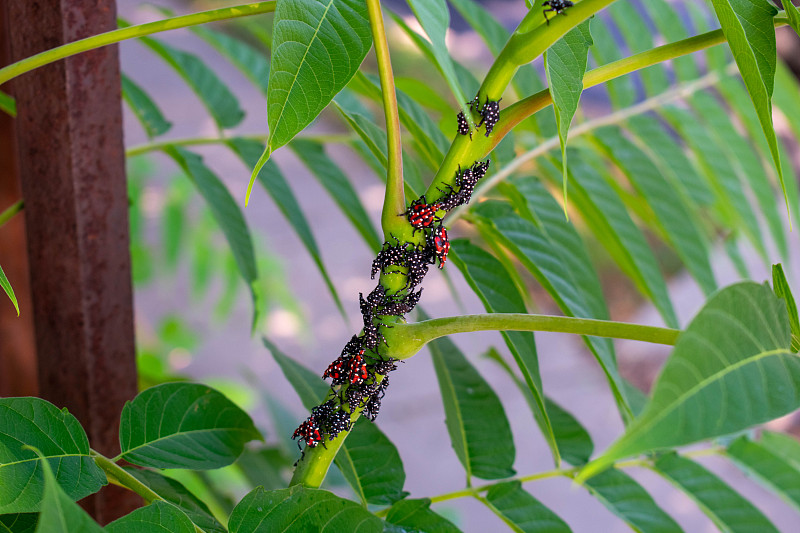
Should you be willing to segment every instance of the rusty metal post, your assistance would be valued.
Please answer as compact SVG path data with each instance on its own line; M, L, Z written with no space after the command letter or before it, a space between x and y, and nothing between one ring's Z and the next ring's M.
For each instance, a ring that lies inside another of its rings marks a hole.
M19 317L10 301L2 302L4 294L0 293L0 396L34 396L38 393L32 307L28 280L29 274L24 223L24 217L19 214L0 228L0 264L11 282L22 310ZM14 118L0 111L0 210L6 209L21 199L22 195L19 180L16 139ZM0 67L10 63L8 33L3 9L0 9Z
M16 124L28 249L41 396L74 414L86 428L91 445L105 455L118 453L118 422L123 403L137 393L133 327L132 295L118 50L116 46L109 46L50 65L16 79L13 87L18 109ZM11 58L17 60L59 45L116 28L115 0L2 0L10 29ZM85 506L100 523L106 523L134 508L140 501L135 495L111 487L88 499Z

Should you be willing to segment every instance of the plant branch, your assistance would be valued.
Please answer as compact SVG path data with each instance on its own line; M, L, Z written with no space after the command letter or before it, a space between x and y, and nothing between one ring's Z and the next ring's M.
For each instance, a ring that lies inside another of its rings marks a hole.
M511 331L546 331L634 340L659 344L674 345L681 331L675 329L601 320L558 316L508 313L493 313L447 317L423 321L411 324L399 324L385 333L388 343L394 347L392 356L402 360L411 357L424 347L428 342L440 337L453 334L488 330Z
M404 220L396 215L405 211L405 204L402 159L402 146L400 130L400 123L391 61L380 4L380 0L367 0L367 4L381 87L387 134L388 154L386 193L381 218L383 231L388 239L389 233L397 233L406 225Z
M5 224L24 208L24 199L18 201L3 211L0 215L0 228Z
M637 104L617 111L608 115L585 122L570 129L568 136L570 140L599 128L609 125L618 124L629 118L661 107L668 103L680 98L684 98L694 93L717 83L720 79L720 71L713 71L689 83L677 87L653 97L647 99ZM503 181L529 161L535 159L560 146L558 137L554 136L544 141L534 148L517 156L499 171L487 179L482 181L475 190L473 197L480 198L484 196L499 183ZM462 217L468 210L467 206L460 206L448 215L448 223L452 224L456 220ZM729 74L735 71L736 65L732 64L725 72Z
M24 59L0 69L0 85L20 75L64 58L121 41L140 37L160 32L216 21L242 17L271 12L275 10L276 0L271 0L200 12L161 20L149 23L122 28L65 44Z
M132 491L140 496L149 504L155 501L164 499L121 467L95 450L91 450L91 454L96 463L105 473L110 483L117 485Z
M205 145L222 144L235 139L246 139L266 143L268 135L264 134L253 134L251 135L237 135L230 137L200 137L190 138L168 139L161 141L154 141L137 145L126 149L126 157L131 157L175 146L184 146ZM358 138L354 135L350 134L311 134L307 135L299 135L294 138L299 139L308 140L321 143L348 143Z

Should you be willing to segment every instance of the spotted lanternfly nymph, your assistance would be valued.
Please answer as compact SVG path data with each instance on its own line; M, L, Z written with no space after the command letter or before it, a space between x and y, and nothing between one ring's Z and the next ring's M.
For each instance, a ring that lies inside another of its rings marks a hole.
M405 246L393 245L386 241L372 264L371 279L374 279L378 272L391 273L395 273L399 271L387 271L386 268L390 266L405 266Z
M428 271L429 266L428 253L426 250L418 250L414 249L407 252L407 263L408 267L407 280L407 284L406 288L412 289L421 283Z
M363 344L363 339L357 336L358 335L353 335L351 339L347 342L341 353L341 356L362 354L364 353Z
M388 300L378 314L383 315L403 316L413 310L413 309L418 302L421 296L422 288L417 292L410 291L403 297L398 298L393 296Z
M472 138L472 132L469 123L464 114L462 110L457 116L457 133L461 135L470 135L470 138Z
M342 409L339 409L331 414L328 420L327 427L327 431L329 436L328 439L330 441L334 440L342 431L348 431L351 429L352 425L350 414Z
M477 125L477 128L485 124L485 135L487 138L500 118L499 109L499 103L502 99L502 98L496 101L489 100L488 96L486 101L480 110L481 120Z
M429 205L426 201L424 194L422 197L412 202L408 210L401 214L407 216L410 224L416 229L422 229L430 226L440 219L436 216L436 212L441 208L439 204L434 203Z
M446 228L440 225L433 229L429 237L429 244L433 251L432 262L435 262L436 258L440 259L438 269L443 269L446 261L450 246Z
M397 366L396 364L397 360L392 358L384 360L380 360L372 365L372 371L377 374L386 375L390 372L396 370Z
M323 436L319 426L313 415L312 415L301 424L295 431L292 436L292 441L300 437L304 440L307 446L313 448L323 441ZM298 442L298 447L300 447L300 442Z
M549 25L549 20L547 16L547 12L554 12L557 14L562 14L566 15L565 10L570 7L574 5L572 1L568 0L547 0L541 5L544 7L549 7L549 9L544 9L543 14L546 21L547 25Z
M331 363L323 374L323 379L331 378L333 385L338 385L347 381L347 376L345 370L348 366L352 357L343 355Z

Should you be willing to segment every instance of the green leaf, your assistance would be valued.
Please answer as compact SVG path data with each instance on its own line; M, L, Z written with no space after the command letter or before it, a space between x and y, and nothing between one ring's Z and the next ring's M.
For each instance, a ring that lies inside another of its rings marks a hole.
M697 463L673 453L669 453L658 458L654 465L656 471L689 496L723 533L777 533L777 529L759 510L722 480Z
M562 459L571 465L581 465L588 462L593 452L594 447L591 437L587 431L574 416L550 398L546 397L546 408L553 427L556 439Z
M380 430L377 426L360 418L350 432L337 455L335 461L345 478L362 501L380 505L393 503L407 495L402 490L405 479L405 474L399 454L395 446ZM276 346L264 337L263 342L270 351L286 377L300 397L306 409L310 410L324 401L331 388L322 379L278 350Z
M141 37L140 41L156 53L176 71L198 97L211 115L219 129L233 128L241 122L245 115L233 93L207 65L197 55L177 49L159 40L149 37Z
M789 325L784 305L767 286L746 282L730 286L713 295L679 338L654 387L651 398L643 412L605 453L588 466L582 474L588 476L617 460L651 450L678 446L739 431L790 412L800 406L800 359L789 350L790 340Z
M666 283L654 254L641 231L633 221L619 196L594 167L586 163L582 156L586 151L570 150L570 182L573 192L572 201L582 214L588 226L618 264L624 273L631 279L642 294L651 300L659 311L668 327L678 328L678 321L668 293ZM543 160L541 168L556 184L560 179L560 174Z
M788 314L791 331L791 349L795 352L800 351L800 320L798 317L798 310L793 296L783 271L782 264L777 264L772 266L773 282L773 289L776 295L784 301Z
M488 313L528 313L521 294L502 263L487 252L465 240L452 241L450 253L454 262L472 289L481 300ZM551 424L546 411L534 335L532 332L501 332L503 337L519 368L527 389L533 399L531 406L535 418L550 447L556 465L560 463L559 452Z
M259 88L263 94L268 95L268 82L270 67L268 59L261 51L238 39L221 32L208 29L205 25L191 27L192 31L198 35L220 53L229 60Z
M647 491L632 478L621 471L613 468L604 471L585 482L587 489L608 509L627 523L636 531L644 533L674 533L683 531L679 525L657 505Z
M782 2L785 11L788 18L789 24L799 36L800 34L800 12L797 7L792 4L791 0L788 0L784 3Z
M445 410L446 422L452 445L469 478L475 476L484 479L498 479L511 476L515 473L512 467L515 459L515 449L510 426L499 398L480 374L469 362L449 338L440 338L429 344Z
M151 504L135 510L119 519L112 522L106 526L106 532L111 533L156 533L160 532L167 533L195 533L195 527L185 514L168 503L160 501L156 501Z
M12 514L0 515L0 532L5 533L34 533L38 522L39 514L37 513L18 513Z
M681 19L672 4L666 0L649 0L643 5L650 15L650 18L667 42L676 42L684 39L689 36ZM682 82L693 80L700 76L693 56L689 55L675 58L671 60L677 79Z
M324 187L364 239L371 249L378 250L381 246L381 241L349 179L335 163L327 156L322 145L312 141L297 139L291 143L290 147Z
M201 384L185 383L168 383L145 390L124 406L120 423L120 434L121 458L136 465L160 468L212 469L228 465L234 462L247 442L262 438L248 415L219 392Z
M255 325L261 307L254 287L258 277L253 246L252 238L243 213L223 182L203 163L202 157L176 146L166 148L165 152L185 171L207 203L216 221L223 232L236 260L241 275L251 293L254 306L253 326Z
M273 200L275 204L292 227L311 256L339 310L342 315L346 316L341 300L322 260L322 256L309 224L291 188L277 165L274 161L268 161L262 167L257 176L258 180ZM228 140L228 145L241 159L249 167L254 167L259 156L263 149L261 142L239 137Z
M171 128L172 123L166 120L161 111L156 104L146 92L126 75L121 74L122 92L122 96L136 116L144 129L149 140L166 132Z
M465 99L461 90L452 60L446 46L445 39L450 20L449 11L445 0L406 0L421 26L429 38L432 46L433 55L456 101L462 105L463 112L468 115L466 107L463 103Z
M123 467L126 471L168 502L178 507L188 517L191 522L207 533L225 533L226 529L215 519L207 505L178 481L154 471L130 467Z
M375 505L390 505L403 498L409 493L402 491L406 477L398 450L376 425L362 417L357 421L347 439L346 445L341 448L335 460L348 482L366 502Z
M348 531L363 533L381 533L384 522L356 503L342 498L323 490L306 488L300 485L286 489L267 491L258 487L243 498L231 513L229 524L230 533L277 533L298 531L302 523L302 531L312 531L322 533L336 533Z
M270 152L286 144L312 121L355 74L371 46L372 42L366 3L358 0L298 0L291 2L279 2L274 19L271 63L268 98L268 120L270 135L266 150Z
M592 29L593 45L590 50L598 67L610 63L621 58L621 52L617 39L610 30L612 26L606 19L600 23L595 24ZM605 85L613 106L618 109L624 109L633 105L636 100L636 91L633 85L631 76L623 76L608 81Z
M0 495L0 514L36 512L40 510L44 483L44 475L40 455L28 449L23 449L24 445L35 446L57 473L57 481L68 496L75 501L96 492L107 483L105 475L96 465L91 455L87 436L77 419L65 409L60 410L47 401L37 398L0 398Z
M751 98L769 147L781 184L788 210L788 201L776 136L773 125L771 101L775 74L777 49L773 18L778 11L766 0L711 0L724 33Z
M570 529L562 519L523 489L519 481L510 481L505 483L496 484L491 487L485 497L479 499L485 504L499 517L511 527L513 531L521 533L570 533Z
M668 106L662 110L663 114L685 140L687 144L693 151L709 183L717 196L717 208L729 227L742 229L766 263L767 254L757 219L744 192L745 188L733 164L737 156L729 151L732 136L741 140L735 130L726 135L725 128L733 128L732 124L726 123L725 116L726 112L717 105L717 109L721 114L722 118L710 112L700 114L708 123L699 122L697 117L684 109ZM694 95L691 100L694 108L698 110L706 106L715 106L714 98L708 95ZM768 209L774 210L774 201L769 193ZM759 174L764 174L760 165L756 164Z
M580 237L573 226L563 218L563 210L537 180L529 179L512 180L518 191L524 196L527 205L524 210L531 219L518 216L505 204L487 201L477 205L473 210L485 225L493 227L496 241L505 246L542 285L553 298L565 315L585 318L608 319L608 312L599 281ZM586 336L585 341L606 373L624 420L630 416L626 402L622 379L619 375L612 343L609 339Z
M385 518L386 523L401 526L396 532L417 533L460 533L459 529L449 521L430 509L431 499L405 499L395 503L389 510ZM388 532L396 530L387 527Z
M16 102L14 98L8 94L0 90L0 109L7 114L12 117L16 117L17 112L16 109Z
M775 492L779 496L800 511L800 471L791 462L763 446L744 437L740 437L727 448L727 456L746 472L753 475L766 486Z
M62 488L61 482L57 481L49 461L45 460L45 455L34 451L41 460L44 488L41 500L41 508L36 533L95 533L104 531L82 508L73 501L73 497L65 492ZM27 452L33 449L27 446Z
M564 212L567 217L567 190L568 186L567 161L567 139L570 125L578 107L583 87L583 78L586 70L589 46L593 44L590 32L590 25L591 19L587 19L568 32L551 46L544 54L545 67L557 123L558 134L562 157Z
M289 481L288 476L291 472L293 460L287 455L283 441L277 446L271 446L255 450L246 448L238 459L236 465L248 481L251 487L261 486L268 490L274 490L287 487ZM289 427L284 428L282 422L279 429L274 430L281 440L288 439L294 429L295 420L293 416Z
M13 289L0 265L0 284L9 298L13 304L16 310L18 317L20 314L19 305Z
M606 153L625 174L653 211L659 225L692 275L707 295L716 289L716 282L710 265L706 243L699 229L694 224L690 209L665 179L650 159L632 143L621 134L620 130L614 127L606 127L598 130L595 137Z
M762 431L760 444L776 455L780 456L791 464L796 469L800 472L800 442L793 436L786 434L767 431Z

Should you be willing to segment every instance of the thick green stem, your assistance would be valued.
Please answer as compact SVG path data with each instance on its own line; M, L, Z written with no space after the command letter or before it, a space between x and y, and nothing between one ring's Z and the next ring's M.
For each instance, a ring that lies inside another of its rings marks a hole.
M126 488L134 492L140 496L149 504L158 500L163 500L163 498L111 460L94 450L90 450L95 462L105 473L110 483Z
M24 200L20 200L15 203L3 211L0 215L0 228L6 223L24 208Z
M405 359L414 355L429 342L440 337L460 333L491 330L506 331L539 331L556 332L634 340L659 344L674 345L681 331L673 329L610 321L546 315L493 313L440 318L409 324L399 324L386 333L387 341L393 348L393 357Z
M212 10L180 16L111 31L69 43L35 55L12 64L0 69L0 85L20 75L40 67L76 54L125 40L136 38L160 32L211 22L271 12L275 10L276 0L271 0Z
M405 210L405 204L402 159L402 147L399 115L391 61L380 4L380 0L367 0L367 4L381 87L387 134L388 154L386 193L385 194L381 220L384 233L387 238L392 233L397 233L405 224L405 220L397 215Z

